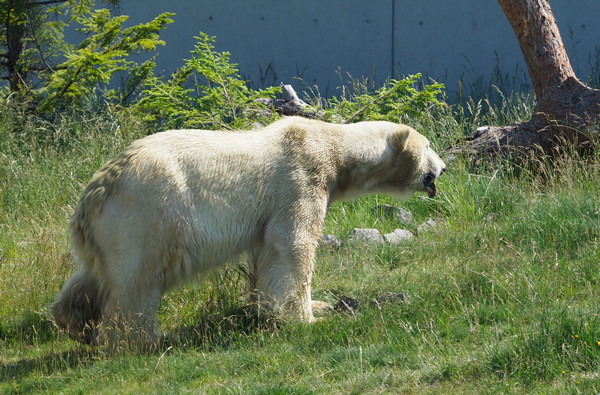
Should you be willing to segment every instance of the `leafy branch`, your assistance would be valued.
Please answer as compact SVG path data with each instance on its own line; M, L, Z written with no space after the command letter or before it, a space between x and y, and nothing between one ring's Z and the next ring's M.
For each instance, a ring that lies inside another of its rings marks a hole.
M155 51L157 46L166 44L159 38L159 32L172 22L171 13L163 13L149 22L124 28L128 16L112 16L107 9L94 10L94 0L11 0L0 4L0 75L9 82L8 93L41 115L54 113L56 109L80 106L93 99L97 90L106 88L116 72L125 71L131 77L126 81L127 91L112 90L108 96L120 103L125 102L137 90L133 83L139 87L149 75L154 65L153 60L145 62L141 65L128 59L131 54ZM68 25L80 26L77 30L86 37L77 46L64 41L64 29ZM117 0L104 0L113 3Z
M40 111L47 111L58 104L67 105L81 99L92 92L100 84L105 84L109 82L112 75L119 71L131 69L136 64L125 58L132 53L144 51L154 51L158 45L164 45L164 41L160 40L158 34L167 24L172 22L172 13L163 13L150 22L126 28L122 26L128 17L124 16L111 17L109 11L105 9L100 9L87 14L77 16L76 21L83 26L78 30L89 36L75 48L67 48L64 55L67 59L58 65L56 71L48 76L45 87L38 92L43 98L39 107ZM148 66L154 63L146 63L144 69L147 75Z
M365 85L352 81L356 91L350 92L344 87L341 97L334 97L326 103L325 118L344 123L356 122L364 119L377 120L383 119L392 121L401 122L404 117L421 117L424 111L433 105L442 105L436 97L442 92L443 84L436 83L425 85L420 90L415 87L422 74L415 74L399 80L392 79L373 92L366 90Z
M236 128L250 125L250 120L261 118L269 118L274 116L256 99L273 97L280 87L272 87L265 90L251 90L240 77L236 64L230 62L230 52L217 52L214 48L215 37L211 37L200 31L195 47L191 52L191 58L185 61L184 66L173 74L165 83L160 77L149 77L144 95L136 107L145 114L148 120L164 123L170 128L189 127L214 128Z

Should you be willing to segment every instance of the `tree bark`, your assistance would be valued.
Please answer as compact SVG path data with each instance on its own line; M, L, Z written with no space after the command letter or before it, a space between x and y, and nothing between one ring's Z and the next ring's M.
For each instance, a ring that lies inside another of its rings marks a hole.
M485 130L479 130L461 147L451 147L447 152L453 155L464 151L467 155L478 157L484 154L511 151L521 148L527 150L533 146L541 147L545 151L553 151L559 140L580 143L586 139L585 127L598 120L600 113L600 91L590 88L578 80L572 68L551 9L548 0L498 0L514 30L525 59L533 85L537 103L531 120L506 127L491 127Z
M541 97L554 87L560 85L569 78L576 79L554 18L547 0L498 0L514 30L525 59L535 92L536 97Z
M6 50L5 57L6 60L4 64L8 75L9 87L11 92L18 92L22 84L25 73L19 65L19 61L21 56L24 51L23 41L26 35L25 23L26 17L26 12L25 1L21 0L12 0L7 3L5 13L6 13L4 22L5 26Z

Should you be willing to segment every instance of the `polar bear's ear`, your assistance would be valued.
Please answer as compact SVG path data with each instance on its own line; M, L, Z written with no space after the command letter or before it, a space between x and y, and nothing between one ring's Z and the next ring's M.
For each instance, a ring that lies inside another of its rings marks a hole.
M394 133L393 137L392 135L392 140L394 145L398 150L399 151L403 151L406 147L407 142L411 131L410 127L403 125L401 125Z

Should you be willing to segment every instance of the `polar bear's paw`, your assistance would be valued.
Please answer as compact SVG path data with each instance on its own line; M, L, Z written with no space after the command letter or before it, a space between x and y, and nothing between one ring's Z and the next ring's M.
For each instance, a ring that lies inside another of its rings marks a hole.
M326 302L313 300L311 303L312 311L314 316L321 316L327 314L332 311L333 311L333 306L330 304Z

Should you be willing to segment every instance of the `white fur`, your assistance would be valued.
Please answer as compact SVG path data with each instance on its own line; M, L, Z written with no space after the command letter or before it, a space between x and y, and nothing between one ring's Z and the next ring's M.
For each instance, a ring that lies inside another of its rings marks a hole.
M74 253L82 268L67 283L52 306L52 314L57 324L75 334L100 323L105 341L117 330L133 330L135 338L155 343L160 333L156 313L160 298L165 292L247 251L250 277L248 288L257 303L270 307L274 312L307 321L312 321L311 281L316 244L330 201L379 192L404 195L425 190L423 176L432 172L437 179L446 166L429 146L428 140L409 127L386 122L366 122L341 126L291 116L259 130L240 132L224 132L193 130L166 131L138 140L94 175L75 210L71 225ZM83 312L86 303L92 305L89 313Z

